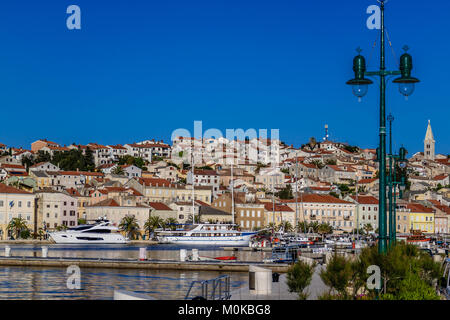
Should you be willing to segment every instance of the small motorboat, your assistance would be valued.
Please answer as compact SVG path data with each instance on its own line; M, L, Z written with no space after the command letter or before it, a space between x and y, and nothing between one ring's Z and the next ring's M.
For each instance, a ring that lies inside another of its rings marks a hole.
M235 256L225 256L221 257L217 257L213 259L224 261L237 260L237 257Z
M198 256L198 261L218 261L216 260L223 261L233 261L237 260L237 257L235 256L230 256L214 257ZM188 256L188 260L193 261L193 256Z

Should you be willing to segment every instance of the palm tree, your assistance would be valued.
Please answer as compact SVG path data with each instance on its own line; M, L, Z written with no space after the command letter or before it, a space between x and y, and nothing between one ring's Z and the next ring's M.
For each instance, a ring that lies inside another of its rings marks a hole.
M316 221L315 221L311 223L310 223L308 227L309 230L311 228L312 229L314 233L318 233L319 225L320 224Z
M113 169L112 173L118 175L123 175L124 173L124 172L123 168L119 165L118 165Z
M308 223L305 221L299 221L297 224L297 231L300 232L304 232L305 230L308 231Z
M265 228L270 229L274 230L277 229L277 225L276 227L275 223L271 222L267 225L268 226Z
M373 228L371 224L365 224L363 227L363 229L368 235L370 231L373 231Z
M293 228L292 224L288 221L285 221L281 223L280 226L281 227L283 228L284 232L290 232L294 229Z
M320 235L321 234L323 240L323 236L326 234L329 234L333 232L333 229L331 225L327 223L323 223L318 226L317 231Z
M62 231L67 229L67 226L63 225L60 225L56 227L56 231Z
M139 230L139 226L137 222L137 219L133 216L135 215L125 215L127 216L123 217L119 225L119 229L124 232L126 233L128 238L134 240L136 236L140 234Z
M24 231L28 230L28 227L26 221L22 218L13 218L8 225L7 229L10 230L16 235L16 239L20 237L20 234Z
M149 239L151 234L152 233L153 233L155 229L159 228L164 227L164 220L158 216L152 216L145 222L144 226L144 230L149 233Z
M44 230L41 228L40 227L37 233L38 238L39 236L39 240L43 240L41 239L44 238L45 234Z
M165 227L169 228L173 231L176 230L176 224L179 222L174 218L168 218L164 221Z

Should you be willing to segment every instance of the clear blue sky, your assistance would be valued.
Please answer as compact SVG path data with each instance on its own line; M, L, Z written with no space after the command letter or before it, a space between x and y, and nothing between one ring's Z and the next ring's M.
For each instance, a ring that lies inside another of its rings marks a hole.
M378 31L366 29L366 8L376 0L315 1L285 0L127 0L77 0L39 1L24 0L20 1L3 1L0 6L0 94L1 116L0 143L30 148L30 142L40 138L47 138L62 144L98 142L104 144L126 143L151 138L169 139L173 129L186 128L193 131L193 120L202 120L204 128L218 128L224 132L228 128L278 128L283 142L296 145L306 142L312 136L322 138L325 123L330 125L331 138L363 147L376 147L378 140L378 86L373 84L366 99L359 104L345 82L352 77L351 63L357 46L361 46L371 68L377 67L378 47L369 59L373 42L378 37ZM386 22L396 55L400 55L405 44L409 44L414 60L414 75L422 80L407 103L393 84L388 87L388 110L394 114L396 148L404 144L410 152L422 151L427 122L430 118L437 143L437 152L450 154L449 106L450 82L449 1L389 0ZM72 4L80 5L82 12L82 30L71 31L66 28L66 8ZM388 67L398 68L388 46Z

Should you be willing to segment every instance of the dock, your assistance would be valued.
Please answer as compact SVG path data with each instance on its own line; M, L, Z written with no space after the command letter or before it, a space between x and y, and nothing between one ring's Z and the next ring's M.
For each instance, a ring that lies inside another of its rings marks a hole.
M120 269L169 270L178 271L182 270L187 271L208 271L231 272L248 272L250 265L257 265L279 273L286 273L289 267L288 264L245 261L232 261L228 262L218 261L186 261L164 260L144 260L142 261L134 259L106 259L84 258L55 258L25 257L0 257L0 266L37 267L67 267L72 265L76 265L81 268L99 268Z
M223 249L225 251L240 251L255 252L259 251L270 252L272 251L272 248L270 247L232 247L223 247L220 249Z

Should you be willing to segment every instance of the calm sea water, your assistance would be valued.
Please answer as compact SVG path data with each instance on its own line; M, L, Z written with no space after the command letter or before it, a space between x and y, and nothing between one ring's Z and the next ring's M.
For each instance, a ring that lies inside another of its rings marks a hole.
M180 249L187 249L189 255L191 253L191 249L195 248L199 250L199 255L207 257L216 257L235 254L239 261L260 261L271 256L271 252L235 251L224 251L222 247L206 246L197 246L165 245L137 245L131 244L115 245L57 244L48 244L48 257L79 258L127 259L139 259L139 248L144 247L147 249L147 255L148 259L159 260L178 260ZM42 245L28 244L10 244L11 251L10 253L12 257L41 257L42 249ZM0 256L4 256L5 249L6 245L2 244L0 247Z
M125 290L149 295L157 299L165 300L172 299L183 299L192 281L212 279L225 273L214 272L147 270L113 269L81 268L81 290L67 289L67 283L68 275L65 268L15 267L0 267L0 299L87 299L91 300L104 299L112 299L114 290ZM99 246L85 245L48 245L48 257L127 259L138 259L140 245L103 245ZM178 260L180 248L191 249L193 247L187 247L168 245L153 245L147 247L147 258L158 260ZM41 245L9 245L12 257L41 257ZM240 261L260 261L271 253L251 252L240 252L235 252ZM226 252L218 247L197 247L201 256L214 257L233 254L231 252ZM248 283L248 273L230 273L232 290L237 289ZM0 245L0 256L4 254L5 245Z
M0 267L0 299L28 299L35 300L68 299L101 300L113 298L114 290L126 290L146 294L160 300L184 299L191 281L211 279L221 275L219 272L177 272L153 270L103 269L81 268L81 290L68 289L66 283L69 276L64 268L7 267ZM237 289L247 283L249 276L245 273L230 273L232 290Z

